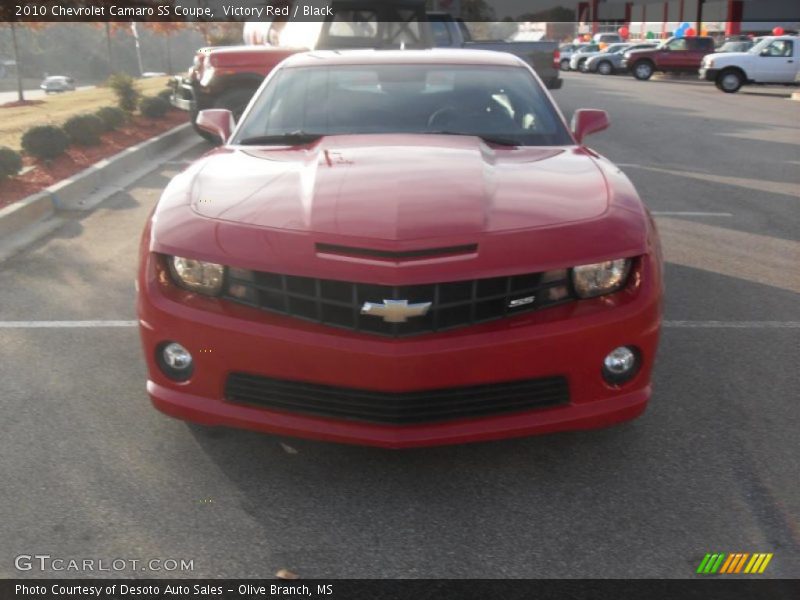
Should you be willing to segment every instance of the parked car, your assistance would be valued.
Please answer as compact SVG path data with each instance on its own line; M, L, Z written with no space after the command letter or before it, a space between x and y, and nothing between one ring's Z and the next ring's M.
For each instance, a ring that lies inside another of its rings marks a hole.
M197 123L226 144L196 161L169 183L147 222L141 239L136 308L148 374L147 389L155 407L172 416L195 422L334 441L396 448L457 443L606 426L638 416L648 403L662 311L662 258L655 224L631 183L608 159L585 147L585 136L609 126L605 111L576 110L571 130L534 70L520 58L503 52L434 49L300 53L289 58L271 72L236 126L228 110L202 110Z
M592 41L598 44L604 44L621 43L625 41L618 33L598 33L593 36Z
M515 42L498 41L494 42L472 41L466 24L446 13L426 13L424 0L389 0L379 3L371 3L366 0L334 0L332 5L333 14L324 21L276 23L261 37L271 39L271 45L260 46L207 47L199 50L188 73L172 80L172 105L191 112L191 120L194 125L198 111L207 108L224 108L232 111L235 117L240 116L257 87L274 67L288 56L311 49L404 48L456 47L502 51L519 56L534 67L549 89L558 89L562 84L558 69L558 46L555 41ZM194 126L202 136L209 136Z
M588 43L564 43L559 46L559 66L562 71L570 71L570 60L574 53L588 45Z
M47 94L52 93L59 93L69 91L74 91L76 88L75 81L72 77L62 76L49 76L44 78L39 87Z
M800 68L800 36L768 36L746 52L715 53L704 57L699 73L701 79L714 82L719 89L728 93L735 93L745 84L773 84L794 85Z
M583 63L588 57L593 55L601 50L599 44L595 43L590 43L572 54L569 65L571 71L580 70Z
M657 43L631 43L613 52L594 55L586 61L585 65L587 72L596 72L605 75L609 75L624 71L622 64L625 52L630 50L651 49L656 47Z
M715 53L740 52L747 52L755 43L751 40L737 40L735 41L727 41L715 50Z
M632 50L625 53L621 67L629 69L634 77L640 80L648 80L656 71L667 72L683 72L688 73L697 72L705 55L713 53L714 49L714 39L708 36L695 36L691 37L671 37L655 48L642 50Z
M589 63L592 59L601 56L607 56L619 52L625 52L623 51L631 45L627 43L612 43L614 44L609 44L604 48L596 52L586 53L585 58L582 58L582 61L579 66L579 70L582 72L590 72Z

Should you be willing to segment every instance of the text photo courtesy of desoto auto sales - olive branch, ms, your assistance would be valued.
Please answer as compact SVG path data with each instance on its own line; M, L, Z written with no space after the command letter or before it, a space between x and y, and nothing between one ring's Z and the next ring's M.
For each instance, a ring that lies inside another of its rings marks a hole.
M0 597L426 598L634 597L781 598L800 593L800 489L797 485L800 318L800 11L792 2L749 0L271 0L3 0L0 6L0 460Z

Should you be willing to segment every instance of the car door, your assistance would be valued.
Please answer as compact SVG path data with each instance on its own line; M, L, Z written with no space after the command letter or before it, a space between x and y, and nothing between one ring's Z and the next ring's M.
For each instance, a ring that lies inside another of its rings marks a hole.
M756 66L753 76L754 80L767 83L789 83L794 81L798 70L797 59L797 45L796 40L776 39L763 48L754 62Z
M699 68L699 67L702 62L703 56L713 50L713 45L710 50L706 49L706 40L702 38L694 38L687 38L687 49L682 58L681 69L694 71Z
M664 70L679 70L685 67L688 44L686 38L674 38L667 42L662 50L659 51L658 60L660 68Z

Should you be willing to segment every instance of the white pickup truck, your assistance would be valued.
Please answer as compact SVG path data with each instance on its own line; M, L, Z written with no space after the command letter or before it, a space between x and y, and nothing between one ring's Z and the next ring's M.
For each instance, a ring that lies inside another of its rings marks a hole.
M767 36L746 52L715 53L704 56L699 73L700 79L714 82L721 91L728 93L737 92L744 84L773 84L794 85L800 68L800 36L794 35Z

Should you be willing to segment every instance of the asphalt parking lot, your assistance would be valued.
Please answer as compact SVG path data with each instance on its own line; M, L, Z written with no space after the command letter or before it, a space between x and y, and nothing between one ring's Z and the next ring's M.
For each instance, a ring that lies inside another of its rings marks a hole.
M0 467L0 577L77 576L81 573L14 570L16 555L42 553L61 558L192 559L194 571L95 573L116 576L269 577L283 567L305 577L691 577L706 552L774 552L766 577L800 577L800 403L800 103L755 89L727 96L710 85L567 73L564 88L553 93L567 115L580 106L608 109L613 126L588 141L627 172L658 219L667 261L666 319L650 408L639 420L611 429L434 449L387 451L188 426L152 410L144 390L145 372L136 328L125 325L135 318L133 284L141 226L164 185L184 162L167 163L89 215L73 221L0 266ZM40 321L123 321L116 326L40 327Z

